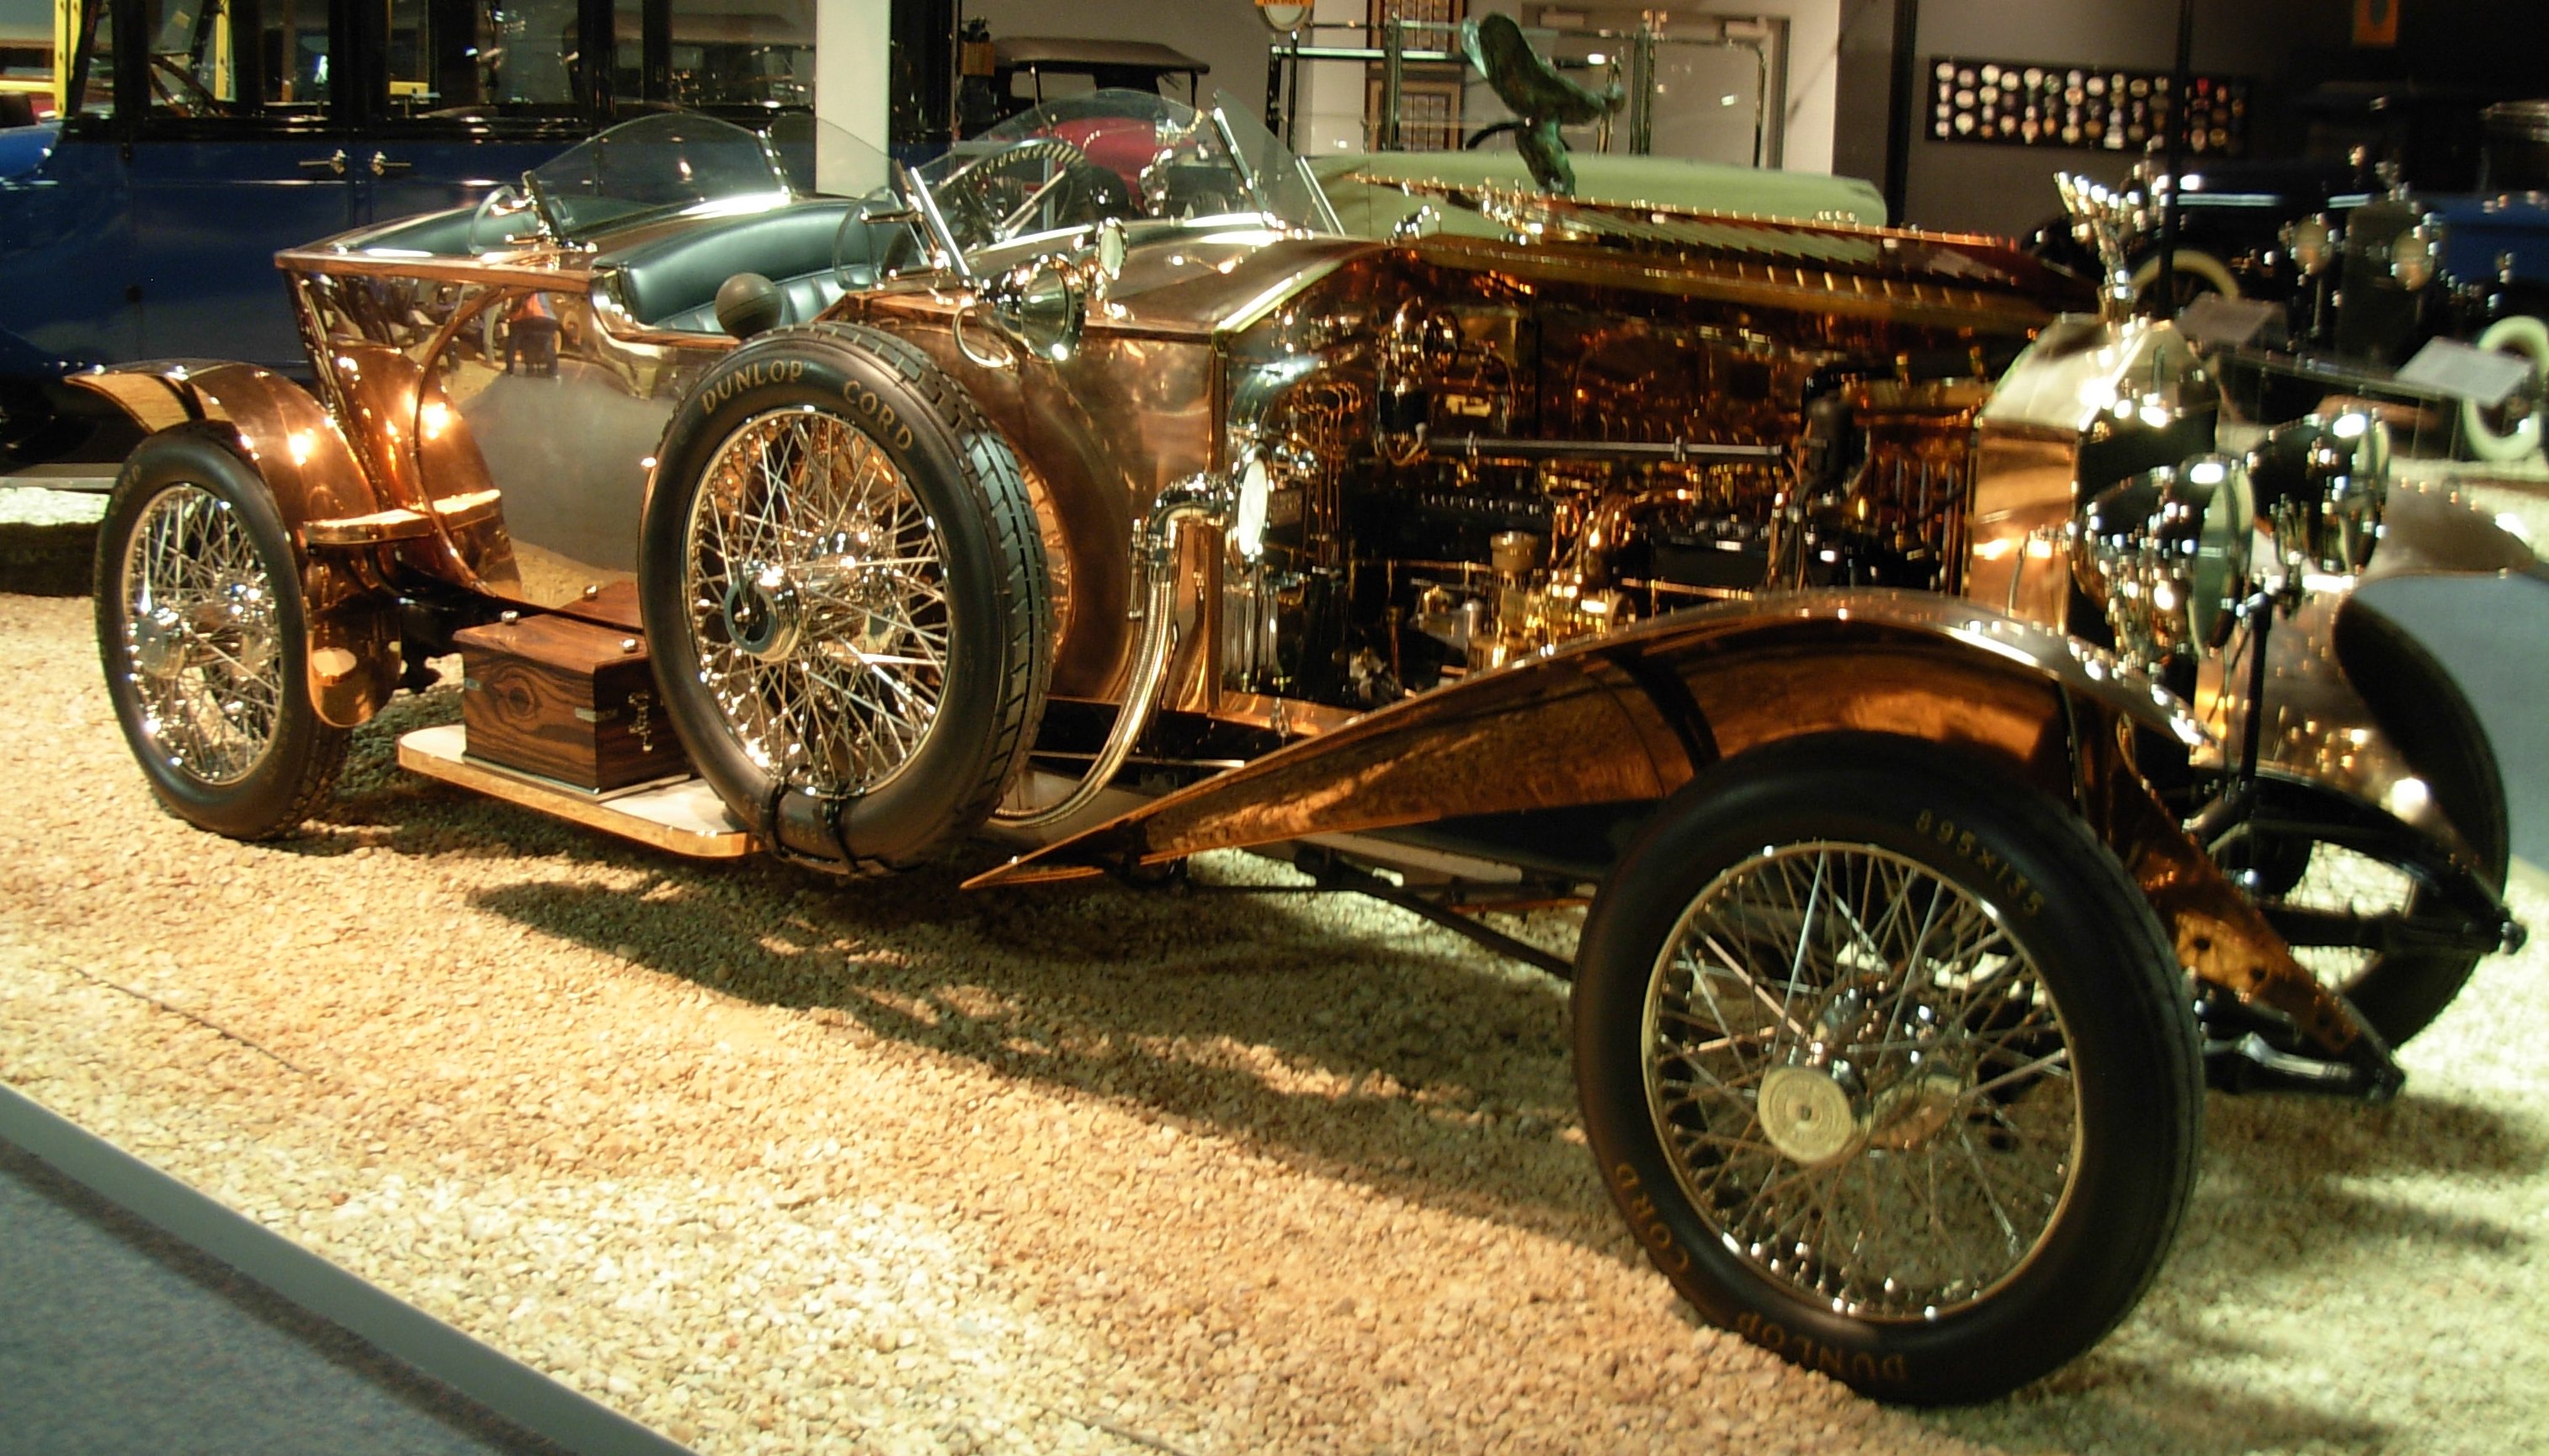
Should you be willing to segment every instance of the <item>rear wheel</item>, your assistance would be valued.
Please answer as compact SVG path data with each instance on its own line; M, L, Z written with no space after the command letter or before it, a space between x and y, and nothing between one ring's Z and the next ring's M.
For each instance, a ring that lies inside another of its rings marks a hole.
M932 858L980 824L1023 760L1041 713L1051 651L1051 594L1034 515L1014 458L952 379L909 343L866 329L820 326L765 335L709 372L673 420L642 529L640 599L669 713L700 774L765 843L854 874L890 871Z
M159 800L174 813L199 827L244 841L274 837L297 827L330 792L346 751L347 734L321 721L307 689L308 629L296 562L280 515L257 474L227 444L203 430L181 426L143 439L127 461L100 528L94 598L102 662L119 725Z
M2088 1348L2135 1305L2170 1244L2195 1176L2203 1094L2183 974L2146 903L2107 850L2059 804L1982 765L1923 744L1851 734L1763 750L1716 767L1666 803L1600 891L1579 950L1574 1050L1588 1137L1614 1199L1654 1262L1706 1318L1790 1360L1886 1399L1928 1403L1987 1400L2046 1373Z

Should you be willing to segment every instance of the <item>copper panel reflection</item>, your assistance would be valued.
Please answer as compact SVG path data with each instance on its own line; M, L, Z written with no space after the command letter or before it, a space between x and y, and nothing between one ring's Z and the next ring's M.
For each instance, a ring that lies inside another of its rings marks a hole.
M2172 698L2060 638L1926 592L1809 592L1701 609L1566 646L1387 708L1165 798L975 880L979 884L1038 878L1117 858L1155 863L1207 849L1265 844L1310 834L1380 829L1470 815L1660 797L1687 781L1711 751L1726 755L1800 734L1851 730L1898 733L1989 753L2055 794L2069 793L2067 697L2099 720L2121 716L2183 733L2189 729ZM1700 721L1677 730L1675 696L1687 696Z
M2074 512L2078 436L2050 436L2032 429L1996 426L1987 419L1976 429L1974 484L1965 594L1998 610L2056 629L2065 626L2070 581L2064 534Z

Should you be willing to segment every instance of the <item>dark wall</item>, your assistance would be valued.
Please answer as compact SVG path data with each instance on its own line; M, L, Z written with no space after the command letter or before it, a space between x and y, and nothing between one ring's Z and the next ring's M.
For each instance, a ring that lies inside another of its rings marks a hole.
M1832 171L1837 175L1863 178L1886 186L1896 13L1903 0L1846 0L1842 8L1839 52L1836 61L1836 107Z
M1932 140L1927 134L1927 80L1931 56L1950 55L2039 63L2166 70L2175 62L2177 0L2079 0L2057 5L2038 0L1920 0L1916 113L1905 206L1906 220L1918 227L2020 234L2058 211L2050 179L2056 170L2080 171L2109 182L2121 178L2136 159L2134 153L2074 148L1999 146ZM2196 72L2252 77L2258 83L2251 110L2252 153L2276 150L2282 138L2273 135L2292 90L2292 63L2297 54L2343 43L2352 8L2342 0L2239 0L2198 4L2193 61Z
M2197 71L2250 77L2256 84L2249 129L2250 156L2299 155L2314 134L2303 99L2355 83L2358 92L2392 89L2437 95L2443 107L2472 110L2487 96L2549 95L2549 5L2542 0L2401 0L2400 39L2396 47L2357 49L2351 46L2351 0L2197 0L2193 64ZM2178 0L1919 0L1918 77L1925 88L1929 58L1939 54L2165 70L2174 60ZM2132 165L2128 153L2053 147L2005 147L1931 140L1926 134L1927 92L1917 95L1905 211L1906 220L1921 227L2019 233L2057 211L2050 180L2054 170L2080 171L2111 182ZM2322 123L2315 131L2322 141L2333 133Z

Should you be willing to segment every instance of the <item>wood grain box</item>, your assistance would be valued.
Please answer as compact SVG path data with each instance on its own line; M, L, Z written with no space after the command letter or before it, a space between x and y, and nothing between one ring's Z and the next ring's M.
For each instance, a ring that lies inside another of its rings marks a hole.
M642 639L628 632L559 616L535 616L468 628L455 633L464 664L463 719L469 757L598 792L689 773L653 679Z

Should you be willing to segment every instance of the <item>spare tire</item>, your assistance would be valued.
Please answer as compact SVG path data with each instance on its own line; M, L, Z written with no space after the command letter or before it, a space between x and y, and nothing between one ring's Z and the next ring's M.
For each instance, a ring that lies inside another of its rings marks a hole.
M847 874L888 873L934 858L981 824L1023 762L1041 716L1050 671L1052 595L1035 515L1014 455L955 381L914 345L871 329L828 323L762 334L706 374L670 423L641 528L640 603L668 713L693 763L730 810L775 851Z

